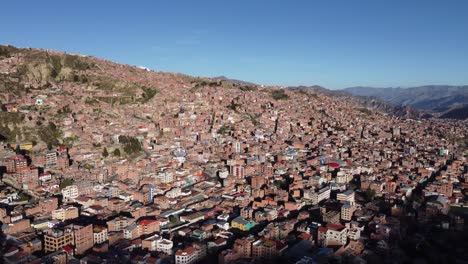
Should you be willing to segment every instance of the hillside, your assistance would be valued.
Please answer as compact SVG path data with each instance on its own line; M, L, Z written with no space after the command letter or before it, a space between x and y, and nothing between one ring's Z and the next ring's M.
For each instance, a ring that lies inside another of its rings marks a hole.
M301 89L281 89L277 87L267 87L217 78L197 78L181 74L151 71L130 65L124 65L88 56L67 54L37 49L20 49L4 45L0 49L0 100L2 104L0 134L1 140L18 143L28 141L36 144L43 143L50 148L59 144L78 145L83 148L91 146L95 155L104 150L100 139L109 135L138 137L140 141L157 142L159 138L210 134L214 133L232 135L246 133L262 133L270 137L279 134L286 138L293 137L301 128L302 124L313 124L314 120L329 123L333 129L345 129L347 120L355 120L357 126L391 118L377 111L378 104L365 104L356 98L331 92L320 87L307 90ZM108 143L109 150L117 146ZM130 151L126 154L143 154Z
M467 119L468 117L468 105L463 105L465 106L455 108L450 110L446 112L442 115L440 116L441 118L454 119L462 119L460 120Z

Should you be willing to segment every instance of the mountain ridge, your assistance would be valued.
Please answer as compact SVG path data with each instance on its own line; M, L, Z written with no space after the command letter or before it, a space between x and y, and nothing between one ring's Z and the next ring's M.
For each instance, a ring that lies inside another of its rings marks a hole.
M355 87L346 88L342 90L356 96L371 96L379 98L395 105L407 106L439 116L444 116L444 113L463 106L463 105L468 104L468 85L461 85L457 86L451 85L427 85L423 86L420 86L404 88L398 87L380 88L359 86ZM462 117L462 119L468 118L468 116Z

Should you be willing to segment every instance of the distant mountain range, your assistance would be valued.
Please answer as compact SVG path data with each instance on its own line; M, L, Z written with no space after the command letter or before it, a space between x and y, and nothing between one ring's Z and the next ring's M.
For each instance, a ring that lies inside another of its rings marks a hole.
M363 87L353 87L340 90L355 96L375 97L397 106L408 106L412 108L417 109L425 113L446 118L466 119L468 116L466 109L468 105L468 86L429 85L425 86L406 88L385 88Z
M374 96L368 96L354 95L344 90L330 90L318 85L314 85L312 86L301 86L287 87L287 89L294 90L304 90L311 91L317 93L321 93L326 94L330 96L338 97L344 100L352 101L364 107L378 111L386 113L400 117L409 118L418 118L425 117L424 114L418 111L411 107L394 104Z

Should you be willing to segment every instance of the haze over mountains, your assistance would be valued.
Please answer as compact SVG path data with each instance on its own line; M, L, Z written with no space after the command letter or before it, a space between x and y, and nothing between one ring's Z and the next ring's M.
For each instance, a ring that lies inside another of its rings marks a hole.
M429 85L423 86L407 88L385 88L363 87L353 87L342 90L356 96L362 96L375 97L386 101L395 105L408 106L419 110L426 111L437 115L438 113L442 117L464 119L468 117L468 114L466 113L468 101L468 86Z

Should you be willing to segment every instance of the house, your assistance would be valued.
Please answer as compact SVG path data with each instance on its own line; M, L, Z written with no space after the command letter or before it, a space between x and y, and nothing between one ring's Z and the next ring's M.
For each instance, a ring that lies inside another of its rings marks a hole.
M238 217L237 217L231 221L231 227L234 228L239 229L243 231L248 231L255 226L255 222L250 220L246 220L242 217L240 216Z

